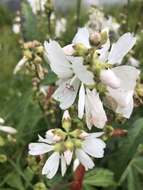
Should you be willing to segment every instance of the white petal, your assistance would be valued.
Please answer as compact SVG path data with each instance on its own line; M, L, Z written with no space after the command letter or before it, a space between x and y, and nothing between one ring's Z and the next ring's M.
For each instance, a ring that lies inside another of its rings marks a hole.
M95 83L94 81L94 77L93 73L87 70L86 66L83 65L83 58L79 57L70 57L70 62L71 60L72 64L73 71L80 80L85 84L89 85L93 85Z
M91 138L96 138L101 136L105 133L103 132L97 132L93 133L88 133L87 139L89 136L89 138L93 137Z
M111 50L109 54L108 61L111 65L112 64L120 63L125 55L130 51L135 44L136 42L136 38L132 36L134 35L130 33L126 33L120 37L118 41L114 44L112 46Z
M48 176L46 177L50 179L54 177L57 172L59 167L60 155L58 152L54 152L48 159L45 164L42 170L42 174Z
M70 79L72 80L67 80L67 81L62 83L54 93L53 96L54 99L60 102L60 108L66 110L64 109L68 109L74 102L76 98L76 94L77 95L80 83L80 81L76 78L73 79L75 80Z
M118 113L122 114L123 116L128 118L131 113L132 113L133 106L132 97L133 99L134 89L136 85L136 81L138 77L140 72L135 68L131 66L119 66L112 69L120 80L121 84L120 83L120 88L116 89L113 89L109 87L107 88L108 90L107 96L111 97L116 103L117 104L116 107L114 106L113 110Z
M111 88L115 88L115 89L120 87L120 80L111 69L106 69L108 70L102 70L100 73L100 79L102 83L111 87Z
M87 47L88 48L90 48L89 39L89 32L87 28L79 28L77 33L74 38L72 43L75 44L81 43Z
M99 128L103 128L105 126L107 119L106 114L104 110L103 105L101 101L98 93L94 90L91 91L87 89L86 104L85 108L86 112L86 119L87 125L90 125L87 127L91 127L93 125Z
M94 163L90 157L81 149L77 149L75 152L76 156L81 163L86 169L86 170L91 169L94 167Z
M64 155L67 165L71 165L70 164L72 160L73 152L69 150L66 150L64 153Z
M108 57L109 51L108 51L110 47L110 43L109 38L106 43L103 45L102 45L101 49L100 49L96 51L100 54L98 58L101 62L106 62Z
M16 134L17 132L18 131L14 128L9 126L0 126L0 131L1 131L11 134Z
M27 61L27 58L25 57L23 57L18 63L14 69L13 74L17 74L17 72L21 70L23 68Z
M29 154L32 155L39 155L44 154L51 151L52 149L53 151L53 147L54 146L43 143L30 143L29 146Z
M78 116L81 120L83 117L84 112L85 100L85 91L83 83L82 82L79 93L78 107Z
M62 176L64 176L66 172L67 168L66 165L66 161L63 155L61 155L61 172Z
M124 117L128 119L129 119L132 113L134 107L133 98L134 97L132 97L129 102L125 107L118 105L117 110L116 108L116 112L120 114Z
M51 68L53 71L54 72L58 75L59 78L67 78L72 76L72 73L71 66L66 57L66 56L63 51L59 44L55 41L50 41L49 43L47 42L44 43L45 49L45 57L49 60Z
M103 141L100 139L95 138L91 138L87 137L85 141L83 141L83 143L82 147L85 152L90 155L96 158L102 158L104 155L104 149L106 145L105 145L104 141Z
M78 159L75 159L73 165L73 171L75 171L79 165L80 163Z
M68 44L70 45L67 45L62 48L65 54L66 55L70 56L74 54L75 51L73 47L73 44Z
M134 57L130 57L128 61L128 64L134 67L139 67L140 63L139 60L135 59Z

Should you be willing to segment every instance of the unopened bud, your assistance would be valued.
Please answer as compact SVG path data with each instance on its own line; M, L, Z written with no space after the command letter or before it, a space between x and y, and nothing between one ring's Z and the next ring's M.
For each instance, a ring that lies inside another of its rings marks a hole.
M101 31L101 44L105 44L107 42L108 38L108 29L105 29Z
M67 131L69 131L71 127L71 118L67 109L66 111L64 111L62 122L62 127Z
M111 69L107 69L109 70L102 70L100 73L100 79L103 84L110 86L110 87L115 89L120 87L120 80Z
M47 188L45 184L41 182L39 182L34 185L34 190L47 190Z
M78 43L74 45L74 46L75 53L73 53L77 56L83 56L87 53L88 49L81 43Z
M7 160L7 156L3 154L0 154L0 163L5 163Z
M90 37L90 41L91 45L99 46L98 45L100 44L101 40L101 34L99 32L95 32L91 34Z

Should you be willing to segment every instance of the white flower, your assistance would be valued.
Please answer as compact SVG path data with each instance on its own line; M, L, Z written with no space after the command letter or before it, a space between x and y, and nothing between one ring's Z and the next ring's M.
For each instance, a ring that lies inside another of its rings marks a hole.
M35 14L39 11L43 11L42 12L46 9L45 8L44 6L47 0L28 0L29 3L31 7L34 14Z
M9 134L16 134L17 132L18 131L14 128L10 126L6 126L4 125L5 121L3 118L0 118L0 131L2 131Z
M120 87L116 89L110 88L112 87L107 87L108 93L107 91L107 96L112 98L115 102L115 106L111 108L117 113L119 113L126 118L130 118L130 116L133 110L134 105L133 104L133 99L134 89L136 85L136 81L138 77L140 72L135 68L131 66L119 66L112 69L112 70L120 80ZM109 103L110 105L110 102Z
M0 126L0 131L2 131L9 134L16 134L17 132L18 131L14 128L9 126Z
M57 37L60 37L62 33L64 33L66 30L66 26L67 22L65 18L60 18L62 19L57 20L55 26L55 33Z
M104 155L104 150L106 146L104 142L100 139L97 137L99 137L104 133L89 133L87 137L85 137L84 142L83 140L81 148L76 149L75 151L76 157L79 160L75 161L78 163L73 163L75 164L74 169L76 168L79 163L78 162L79 162L84 166L86 170L91 169L94 167L94 163L92 159L91 157L90 159L90 156L96 158L102 158Z
M19 34L21 30L21 28L20 23L14 23L12 27L12 31L16 34Z
M105 84L107 85L107 89L108 91L107 96L109 97L108 100L109 105L115 105L111 108L117 113L120 113L123 117L128 118L129 118L133 110L133 98L134 90L136 83L136 81L139 75L139 70L133 67L129 66L118 66L106 71L105 70L101 71L100 76L101 81ZM104 59L101 59L101 61L107 62L113 65L117 64L117 65L121 63L125 55L129 52L131 48L135 45L136 39L131 33L124 33L126 34L122 35L116 43L112 45L110 52L108 52L109 48L105 48L104 50L101 49L99 58L100 60L100 55L102 58L102 54L107 55Z
M50 179L54 177L57 172L61 161L61 169L62 177L65 174L66 170L66 161L64 155L55 150L55 146L58 141L61 140L60 136L54 134L54 129L50 130L48 130L46 134L45 139L40 136L39 137L39 142L37 143L30 143L29 146L29 154L32 155L41 155L49 152L54 151L47 160L42 170L42 174L45 175Z
M85 104L85 108L86 120L87 126L90 130L91 129L93 125L98 128L103 128L105 125L107 121L106 113L105 113L102 102L101 101L99 95L94 88L91 92L89 89L86 89L87 94L86 95Z
M62 49L58 43L54 41L50 41L49 43L45 42L45 55L48 60L52 70L56 73L60 80L59 85L59 86L53 95L54 99L55 99L60 102L60 108L62 109L66 109L70 107L74 102L75 100L81 83L88 85L92 85L94 84L93 75L90 71L87 70L86 66L83 65L83 59L80 57L66 57L63 50Z
M29 146L29 154L34 155L41 155L47 153L52 152L44 165L42 170L42 174L47 176L50 179L54 177L57 172L60 165L61 165L61 173L63 177L68 167L71 164L72 158L75 158L74 163L74 171L80 163L85 167L86 170L91 169L94 167L94 163L92 159L92 157L97 158L102 158L104 155L105 143L99 137L104 134L102 133L104 132L92 133L86 133L85 131L81 130L70 131L66 133L60 129L52 129L47 131L45 139L39 136L39 142L35 143L30 143ZM62 135L63 133L65 134L65 138L61 138L61 140L55 140L55 135L57 136L56 131L59 135L59 131ZM76 134L75 136L73 135Z

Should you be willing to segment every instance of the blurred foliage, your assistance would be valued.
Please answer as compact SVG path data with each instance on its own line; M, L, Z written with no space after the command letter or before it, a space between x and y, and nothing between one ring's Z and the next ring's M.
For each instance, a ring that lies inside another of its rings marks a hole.
M0 117L2 117L6 120L6 124L13 126L19 131L16 137L10 137L4 134L0 134L4 138L5 144L4 146L0 147L0 153L6 156L7 160L0 164L0 190L37 190L54 189L58 190L68 189L67 186L72 176L67 175L63 178L59 175L50 181L41 175L41 170L43 163L37 158L29 157L27 154L27 149L28 143L37 139L37 134L43 134L50 126L50 121L45 120L45 119L37 101L34 97L31 88L30 77L26 77L22 75L13 76L13 71L14 67L21 58L20 41L19 42L20 36L12 33L12 13L4 7L0 7L0 69ZM143 107L136 109L130 121L128 121L123 124L118 124L120 128L128 129L128 135L129 136L110 140L103 160L97 162L95 169L86 173L84 180L84 190L141 190L143 185L143 111ZM142 13L143 5L142 1L134 1L133 3L130 2L127 6L113 7L106 7L105 11L116 17L116 18L122 25L122 33L128 31L135 32L139 39L135 48L135 57L139 59L143 68L143 55L142 51L143 47L143 33L140 32L143 30ZM25 41L37 39L42 42L50 36L47 35L48 29L47 18L37 17L33 14L29 5L24 2L22 5L22 13L24 20L22 28ZM70 42L76 30L76 17L74 16L75 10L73 10L67 15L68 23L67 30L59 40L64 45ZM47 84L51 84L57 79L51 72L47 79L42 83ZM79 25L83 26L87 18L84 9L80 16L80 21ZM71 173L72 168L69 168L69 173Z

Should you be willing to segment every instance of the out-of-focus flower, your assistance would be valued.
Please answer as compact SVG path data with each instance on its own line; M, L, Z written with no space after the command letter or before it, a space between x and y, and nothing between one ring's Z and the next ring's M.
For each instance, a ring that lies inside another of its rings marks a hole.
M14 128L10 126L5 126L4 124L5 122L3 118L0 118L0 131L2 131L9 134L16 134L17 132L18 131Z
M27 0L29 3L31 7L34 14L35 14L39 11L42 11L42 13L45 9L45 4L47 0Z
M56 20L55 29L55 33L56 37L60 37L66 30L66 28L67 22L65 18L61 18L61 19Z

